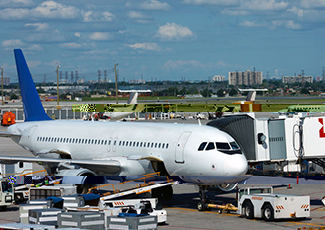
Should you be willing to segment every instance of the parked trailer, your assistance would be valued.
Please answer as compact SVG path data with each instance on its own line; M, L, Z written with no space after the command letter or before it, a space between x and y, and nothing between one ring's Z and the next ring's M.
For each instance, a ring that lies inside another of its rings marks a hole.
M238 209L240 215L246 217L247 219L258 218L262 218L266 221L271 221L275 219L283 219L287 218L302 219L310 217L310 196L301 196L282 194L277 194L273 193L273 188L270 186L266 186L264 187L249 187L243 188L239 190Z

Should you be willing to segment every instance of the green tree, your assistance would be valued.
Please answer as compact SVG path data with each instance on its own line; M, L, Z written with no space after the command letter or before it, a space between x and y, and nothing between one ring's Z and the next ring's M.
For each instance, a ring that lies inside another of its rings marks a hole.
M225 95L225 90L223 89L219 89L217 92L217 96L220 97L224 97Z
M302 88L300 92L302 94L310 94L309 90L306 88Z
M212 93L210 89L209 91L208 88L205 88L205 89L201 91L201 95L204 97L211 97Z
M229 96L234 96L238 94L238 93L236 89L232 88L229 92Z

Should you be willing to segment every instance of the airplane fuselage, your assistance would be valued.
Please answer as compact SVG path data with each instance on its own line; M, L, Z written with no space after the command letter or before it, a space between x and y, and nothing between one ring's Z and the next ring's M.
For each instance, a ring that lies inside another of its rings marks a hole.
M243 153L238 149L231 148L220 151L217 146L221 144L230 146L235 142L231 136L215 128L206 126L187 124L166 124L147 122L118 122L68 121L54 120L48 121L26 122L10 126L7 131L17 134L21 134L21 138L14 140L37 156L44 158L62 158L80 160L99 160L104 161L115 160L121 163L121 170L111 175L130 176L147 174L160 170L155 162L162 163L170 176L242 176L246 174L247 162ZM93 171L100 175L110 175L105 169L93 167ZM204 149L199 149L205 143Z

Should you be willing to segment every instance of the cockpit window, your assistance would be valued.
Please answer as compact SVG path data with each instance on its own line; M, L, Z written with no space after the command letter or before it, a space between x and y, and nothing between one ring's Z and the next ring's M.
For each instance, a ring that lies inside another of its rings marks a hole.
M208 142L205 142L201 143L198 149L198 151L202 151L205 147L207 143Z
M231 148L235 150L239 149L239 147L236 142L230 142L230 144Z
M228 143L216 142L217 149L230 149L230 147Z
M213 142L209 142L205 150L210 150L215 149L215 146Z

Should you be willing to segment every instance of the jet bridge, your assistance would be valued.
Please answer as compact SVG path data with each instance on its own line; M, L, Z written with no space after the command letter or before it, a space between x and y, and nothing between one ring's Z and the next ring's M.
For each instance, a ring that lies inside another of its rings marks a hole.
M291 172L309 172L324 173L325 167L325 153L324 149L325 143L325 116L312 116L308 113L290 114L285 114L270 118L256 118L254 113L242 113L222 117L222 118L209 122L207 125L215 127L230 134L238 143L243 151L250 165L256 165L262 162L264 171L268 167L272 170ZM304 165L300 164L305 161Z

